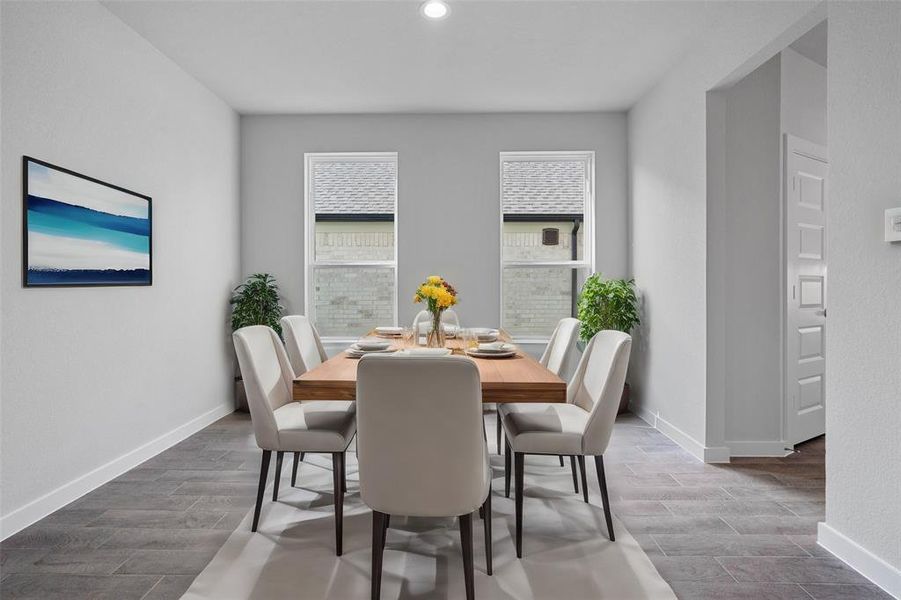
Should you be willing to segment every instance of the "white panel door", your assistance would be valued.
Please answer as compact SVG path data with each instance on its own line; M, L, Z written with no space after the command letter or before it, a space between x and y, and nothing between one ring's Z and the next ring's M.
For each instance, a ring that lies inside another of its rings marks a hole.
M826 323L827 278L825 234L828 191L828 167L825 148L786 134L785 146L786 250L787 297L786 322L786 436L789 443L796 444L825 433Z

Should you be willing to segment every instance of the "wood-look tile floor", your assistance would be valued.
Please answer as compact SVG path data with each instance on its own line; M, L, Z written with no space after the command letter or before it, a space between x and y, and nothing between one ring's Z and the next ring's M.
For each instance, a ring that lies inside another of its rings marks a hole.
M728 465L704 465L634 415L620 416L605 460L614 514L625 524L681 599L736 599L815 600L890 598L871 583L815 545L816 523L824 518L824 438L803 444L797 453L783 459L739 459ZM42 599L178 599L222 545L253 504L260 461L247 414L234 413L1 543L0 548L0 597ZM591 502L600 503L594 469L588 471ZM290 460L286 460L282 485L288 485ZM488 432L494 431L490 415Z

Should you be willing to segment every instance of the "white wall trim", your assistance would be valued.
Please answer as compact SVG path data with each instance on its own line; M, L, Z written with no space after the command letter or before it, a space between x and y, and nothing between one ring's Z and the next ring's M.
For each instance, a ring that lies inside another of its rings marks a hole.
M792 450L785 450L788 445L785 441L765 441L728 441L724 442L729 452L730 456L737 457L784 457L790 455Z
M219 419L235 411L232 402L228 402L213 409L129 452L71 481L0 518L0 541L7 538L48 515L185 439Z
M681 447L700 460L707 463L729 462L729 449L724 447L707 447L680 429L659 416L630 402L631 412L665 435Z
M854 569L895 598L901 599L901 570L891 565L824 522L819 522L817 540L818 544Z

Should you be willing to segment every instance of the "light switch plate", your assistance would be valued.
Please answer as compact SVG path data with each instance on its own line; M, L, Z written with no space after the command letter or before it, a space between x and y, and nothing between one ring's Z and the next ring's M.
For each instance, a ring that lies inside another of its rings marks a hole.
M901 207L885 210L885 242L901 242Z

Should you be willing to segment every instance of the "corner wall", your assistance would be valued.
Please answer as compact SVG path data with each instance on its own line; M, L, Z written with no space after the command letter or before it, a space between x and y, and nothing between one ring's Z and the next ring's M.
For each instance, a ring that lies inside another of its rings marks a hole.
M828 117L831 188L827 233L829 257L829 368L827 380L826 522L820 525L819 543L901 599L901 381L901 244L883 242L884 209L901 205L901 2L833 2L829 8L829 70Z
M233 111L97 2L2 2L2 172L2 288L3 323L2 372L2 456L0 537L6 537L233 410L231 353L226 321L228 294L238 275L238 118ZM153 287L25 289L21 284L22 244L22 156L27 154L153 197Z
M631 368L633 410L701 459L722 459L722 449L709 446L708 434L708 406L722 406L722 397L711 398L708 389L707 259L707 178L706 95L709 90L730 85L762 64L825 16L825 7L817 2L785 2L777 3L738 3L731 19L711 27L703 45L689 55L629 111L632 273L643 295L642 325L637 333Z

